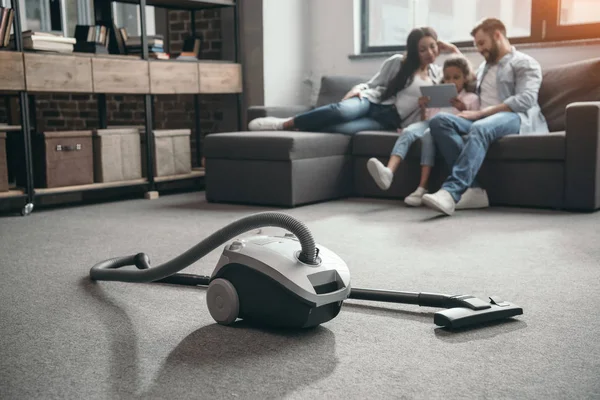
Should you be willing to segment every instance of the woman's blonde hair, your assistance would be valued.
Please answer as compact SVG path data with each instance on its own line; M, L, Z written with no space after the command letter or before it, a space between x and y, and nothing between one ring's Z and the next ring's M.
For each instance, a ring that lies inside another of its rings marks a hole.
M444 71L448 67L455 67L460 69L465 77L465 81L464 90L468 92L476 92L476 77L471 64L469 60L463 56L454 56L445 60L443 67Z

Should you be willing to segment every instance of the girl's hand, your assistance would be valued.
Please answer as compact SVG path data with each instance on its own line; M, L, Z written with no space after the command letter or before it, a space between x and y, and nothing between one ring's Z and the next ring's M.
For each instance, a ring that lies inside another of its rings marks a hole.
M419 98L418 103L420 108L422 109L426 108L428 103L429 103L430 98L427 96L423 96Z
M452 99L451 100L450 102L453 107L460 111L465 111L467 108L465 104L461 100L456 97Z
M361 90L357 88L352 88L342 99L342 101L349 99L353 97L358 97L359 99L363 99L362 98Z

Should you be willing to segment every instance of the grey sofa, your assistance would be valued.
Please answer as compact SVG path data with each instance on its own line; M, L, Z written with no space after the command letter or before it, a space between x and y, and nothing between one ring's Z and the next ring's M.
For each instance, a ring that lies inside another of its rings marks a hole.
M377 157L385 163L398 136L397 132L367 131L351 136L322 132L282 132L238 132L211 134L205 138L206 176L206 193L208 201L289 207L351 196L402 199L416 188L419 180L420 143L416 142L401 165L389 190L384 192L376 186L366 169L366 162L371 157ZM544 78L538 99L550 128L550 134L506 136L492 145L477 178L488 192L491 205L547 208L588 211L600 209L600 57L544 70ZM365 81L366 77L324 76L316 106L338 101L353 85ZM247 120L263 116L290 117L311 107L250 107ZM439 156L431 173L430 190L436 191L450 171Z

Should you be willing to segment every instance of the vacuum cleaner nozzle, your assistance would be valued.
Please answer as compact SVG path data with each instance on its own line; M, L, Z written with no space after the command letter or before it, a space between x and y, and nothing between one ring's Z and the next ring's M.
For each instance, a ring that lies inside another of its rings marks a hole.
M494 321L501 320L523 314L523 309L515 304L499 300L498 298L490 297L489 307L480 309L476 309L465 307L456 307L434 313L434 323L439 326L447 327L452 329L463 328L473 325L477 325Z

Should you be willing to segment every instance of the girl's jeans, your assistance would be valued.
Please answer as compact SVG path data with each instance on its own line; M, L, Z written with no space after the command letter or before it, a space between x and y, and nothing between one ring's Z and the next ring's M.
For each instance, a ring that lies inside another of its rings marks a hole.
M417 139L421 139L421 165L426 166L433 166L435 157L435 147L429 128L429 121L422 121L414 123L403 129L403 130L400 136L397 140L391 154L399 156L403 160L405 159L410 147Z

